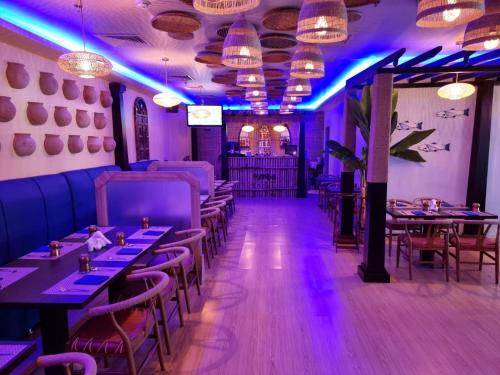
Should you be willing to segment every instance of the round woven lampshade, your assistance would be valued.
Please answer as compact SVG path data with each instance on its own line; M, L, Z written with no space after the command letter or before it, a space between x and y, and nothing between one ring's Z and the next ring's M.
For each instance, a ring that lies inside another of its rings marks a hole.
M472 51L483 50L488 50L495 49L500 47L500 4L491 2L491 6L487 1L486 8L486 15L472 22L468 23L465 32L463 45L463 49Z
M211 15L228 15L248 11L255 8L260 5L260 0L194 0L193 3L194 8L203 13Z
M297 78L304 78L308 79L324 77L325 73L324 61L321 50L318 46L311 44L300 43L295 52L292 61L290 76Z
M269 113L267 109L257 109L252 112L256 115L268 115L268 113Z
M283 102L288 103L293 103L291 104L302 102L302 97L298 96L284 96L283 98Z
M222 63L228 67L241 68L257 68L263 66L261 44L254 26L244 19L240 19L232 24L224 41L222 57Z
M240 69L238 72L236 83L237 86L246 87L265 87L265 80L262 68L249 68L247 69Z
M347 10L343 0L304 0L299 16L296 39L300 41L310 43L334 43L346 40L348 36L347 29L348 20L347 15Z
M264 90L260 88L247 88L245 95L245 100L249 101L258 102L263 101L267 99L267 92Z
M186 12L174 11L166 11L155 16L152 20L152 25L155 29L166 32L177 33L191 33L197 30L201 27L201 23L196 16Z
M286 96L307 96L311 95L312 91L311 85L309 80L307 79L294 78L290 78L288 84L288 86L286 90Z
M418 27L437 28L449 27L463 24L479 18L485 14L485 5L484 0L418 0L417 11L417 19L416 23Z
M261 102L251 102L251 108L252 110L257 109L268 109L268 103L263 101Z
M294 111L296 109L296 105L295 105L288 103L284 103L282 102L280 106L280 110Z
M112 71L112 63L104 57L96 53L85 51L79 51L77 52L72 52L61 55L58 59L58 66L65 71L83 78L90 78L103 77L109 75Z

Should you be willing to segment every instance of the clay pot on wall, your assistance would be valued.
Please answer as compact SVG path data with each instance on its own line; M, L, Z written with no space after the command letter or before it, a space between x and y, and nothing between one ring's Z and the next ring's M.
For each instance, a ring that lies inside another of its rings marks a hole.
M64 78L62 88L64 96L67 100L74 100L78 98L79 96L79 90L75 80L65 79Z
M12 120L15 116L16 112L16 108L15 106L12 102L10 97L2 96L0 96L0 122L7 122Z
M107 108L111 106L113 101L112 97L110 93L111 92L105 91L104 90L100 92L100 99L101 105L105 108Z
M116 142L113 137L104 137L103 143L103 147L106 152L111 152L115 150L116 146Z
M76 122L79 128L85 128L89 126L91 121L90 117L87 112L86 110L81 110L77 109L76 112Z
M62 127L66 126L70 124L72 120L72 116L70 112L67 108L68 107L59 106L55 106L54 113L54 119L57 125L61 127Z
M92 86L85 85L83 91L83 96L85 103L89 104L89 105L93 104L97 102L98 96L96 89Z
M87 145L87 147L90 153L97 153L101 148L101 144L99 140L99 137L95 136L88 136Z
M48 112L45 108L43 104L44 103L36 102L28 102L27 111L27 115L28 119L31 124L36 126L45 124L48 119Z
M56 79L55 80L54 75L53 73L45 72L40 72L39 83L40 89L44 95L54 95L58 90L58 83Z
M9 84L12 88L19 89L24 89L28 85L30 81L30 77L23 64L11 62L7 62L6 77Z
M107 123L107 119L104 114L105 113L96 113L98 112L94 113L94 124L97 129L103 129L106 127Z
M14 150L18 156L22 157L32 155L36 149L36 144L35 140L31 136L31 134L23 133L15 133L14 135L13 146Z
M53 134L46 134L45 136L44 147L48 155L56 155L62 152L63 148L64 148L64 144L62 140L59 135Z
M69 135L68 138L68 149L73 155L82 151L84 147L84 143L80 135Z

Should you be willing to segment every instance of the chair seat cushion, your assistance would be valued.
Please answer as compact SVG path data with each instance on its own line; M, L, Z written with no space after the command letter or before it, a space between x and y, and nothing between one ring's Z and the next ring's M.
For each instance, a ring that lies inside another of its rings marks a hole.
M403 243L408 246L409 244L409 240L411 239L412 245L414 249L440 249L444 248L446 243L444 239L440 237L436 236L432 237L428 237L424 234L425 235L417 235L419 234L412 235L410 239L406 234L402 234L404 235L400 235L400 238Z
M466 250L474 250L478 248L477 246L478 244L476 235L463 235L458 237L458 242L461 249ZM481 248L484 249L494 250L496 245L496 239L492 238L485 238L482 244ZM451 246L457 247L457 237L453 235L450 239Z
M127 353L122 339L114 327L113 323L109 315L104 315L91 318L80 327L67 344L67 351L74 351L83 352L91 354L109 354L122 355ZM134 308L121 311L115 313L116 320L127 335L131 342L134 349L139 347L149 335L154 324L154 318L145 308Z

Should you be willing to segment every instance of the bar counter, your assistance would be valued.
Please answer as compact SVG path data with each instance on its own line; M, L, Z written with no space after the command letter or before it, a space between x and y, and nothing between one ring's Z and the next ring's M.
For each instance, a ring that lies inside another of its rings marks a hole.
M297 182L298 158L293 156L271 157L273 156L263 157L258 156L254 157L229 157L228 159L230 180L239 181L236 187L236 195L242 197L295 197L297 193Z

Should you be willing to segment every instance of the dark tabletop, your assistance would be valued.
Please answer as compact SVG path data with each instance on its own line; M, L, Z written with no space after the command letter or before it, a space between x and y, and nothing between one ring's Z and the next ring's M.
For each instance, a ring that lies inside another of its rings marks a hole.
M497 219L498 215L493 214L486 212L480 212L479 215L472 214L470 210L466 208L450 208L448 209L444 208L439 211L430 211L425 213L425 216L419 213L423 212L421 208L413 207L398 207L396 208L387 208L386 211L391 217L398 219L461 219L474 220Z

